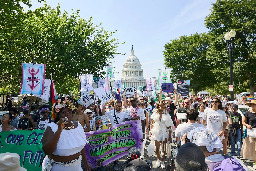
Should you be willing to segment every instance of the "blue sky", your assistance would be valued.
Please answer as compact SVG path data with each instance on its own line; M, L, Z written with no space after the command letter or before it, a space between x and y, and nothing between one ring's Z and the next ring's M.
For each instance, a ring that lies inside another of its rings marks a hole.
M118 31L112 36L118 39L120 43L125 41L125 44L120 44L117 51L127 55L116 55L113 61L113 65L116 71L116 78L121 78L121 73L122 67L126 59L130 55L131 46L134 45L134 50L135 54L139 59L142 65L144 72L144 78L149 78L157 75L158 69L164 68L164 58L163 53L165 44L184 35L190 35L196 33L208 32L204 24L205 17L210 14L211 4L217 1L215 0L47 0L47 4L55 8L59 2L61 10L70 13L74 10L80 10L80 17L86 19L93 18L93 22L97 25L101 23L104 29L110 31ZM33 1L33 5L32 9L43 5Z

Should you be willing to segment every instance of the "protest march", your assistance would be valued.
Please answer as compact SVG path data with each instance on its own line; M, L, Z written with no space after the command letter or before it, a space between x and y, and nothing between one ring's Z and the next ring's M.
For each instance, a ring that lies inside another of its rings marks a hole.
M255 49L256 45L256 0L211 0L207 1L191 0L185 3L181 1L89 1L74 0L70 1L58 0L6 0L0 2L0 171L234 171L256 171L256 53Z

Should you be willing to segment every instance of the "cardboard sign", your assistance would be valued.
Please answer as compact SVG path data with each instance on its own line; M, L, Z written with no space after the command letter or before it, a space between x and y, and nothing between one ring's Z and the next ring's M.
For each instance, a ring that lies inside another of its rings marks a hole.
M163 83L161 89L162 87L162 91L165 92L173 92L173 84L171 83Z
M23 63L21 64L22 68L22 81L21 85L20 94L25 94L42 95L43 93L45 76L45 69L46 65L44 64L35 64Z
M141 140L143 137L141 122L138 120L132 120L134 121L129 121L118 124L109 129L96 131L87 133L85 133L87 138L89 142L85 147L85 151L88 163L92 169L98 166L104 166L120 158L129 154L129 150L133 148L142 149L142 144Z
M44 130L32 130L34 131L26 130L19 130L15 131L6 131L0 132L0 153L10 152L11 153L16 153L20 155L20 166L23 167L29 171L29 170L38 171L42 171L42 169L41 165L45 155L42 149L42 139L44 132Z

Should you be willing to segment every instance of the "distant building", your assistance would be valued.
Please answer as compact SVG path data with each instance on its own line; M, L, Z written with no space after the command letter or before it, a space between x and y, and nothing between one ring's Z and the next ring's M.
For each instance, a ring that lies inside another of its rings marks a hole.
M134 54L133 46L132 45L131 53L126 60L123 66L122 72L122 76L121 81L122 79L122 84L126 86L124 87L136 87L136 88L140 86L144 86L146 85L146 81L143 76L143 69L140 67L143 65L141 65L139 60Z

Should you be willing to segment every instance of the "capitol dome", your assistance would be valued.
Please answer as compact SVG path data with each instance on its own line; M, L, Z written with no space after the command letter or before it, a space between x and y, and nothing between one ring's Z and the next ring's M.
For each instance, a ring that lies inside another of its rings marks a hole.
M143 70L141 67L141 65L139 60L134 54L133 46L132 45L131 53L127 58L123 66L122 73L122 82L126 84L124 85L127 87L136 87L136 88L140 86L145 86L145 80L143 76Z

